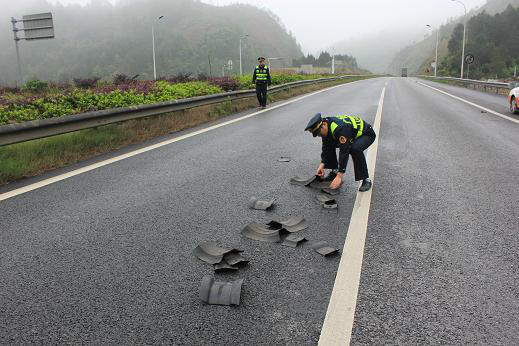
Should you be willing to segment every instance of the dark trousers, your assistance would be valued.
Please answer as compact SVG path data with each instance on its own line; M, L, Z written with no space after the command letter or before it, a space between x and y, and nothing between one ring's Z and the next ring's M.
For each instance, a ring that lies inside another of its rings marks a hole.
M367 149L376 139L376 135L371 126L368 130L351 145L350 152L353 162L356 181L363 180L369 177L368 169L365 157L363 151ZM324 161L326 169L338 169L338 165L337 156L336 150L332 150L325 153ZM347 163L348 157L346 160L346 165Z
M267 83L265 82L257 82L256 85L256 92L260 107L261 106L266 106L267 102Z

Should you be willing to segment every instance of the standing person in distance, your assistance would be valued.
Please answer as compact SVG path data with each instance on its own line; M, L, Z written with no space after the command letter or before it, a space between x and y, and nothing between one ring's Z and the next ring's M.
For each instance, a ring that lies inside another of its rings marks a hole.
M266 108L267 100L267 86L271 86L271 79L269 67L265 65L265 57L259 57L258 60L259 64L255 68L253 74L252 82L256 84L256 92L259 103L259 108Z

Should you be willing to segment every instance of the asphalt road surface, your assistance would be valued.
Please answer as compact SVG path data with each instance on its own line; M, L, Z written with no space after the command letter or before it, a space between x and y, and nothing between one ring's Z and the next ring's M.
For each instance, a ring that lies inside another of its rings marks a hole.
M379 78L344 85L256 115L1 201L0 211L0 344L53 344L57 343L215 345L317 345L341 257L325 258L314 252L308 242L297 249L241 238L240 231L248 222L268 222L275 216L304 215L311 227L301 233L312 241L324 240L342 250L357 192L350 161L337 212L324 211L316 202L314 190L288 185L290 176L312 176L319 162L320 142L302 131L310 117L318 111L326 115L342 113L358 114L373 124L382 89L386 86L370 214L351 344L475 344L508 345L519 344L519 240L519 125L421 85L416 79ZM222 281L244 278L240 307L208 306L197 298L202 276L213 273L212 267L190 254L199 243L210 240L243 249L251 264L236 273L214 275ZM506 115L506 98L429 82L423 82ZM207 128L210 124L1 188L0 194L139 148ZM271 213L247 209L249 197L276 198L276 207ZM290 156L291 162L277 162L281 156Z

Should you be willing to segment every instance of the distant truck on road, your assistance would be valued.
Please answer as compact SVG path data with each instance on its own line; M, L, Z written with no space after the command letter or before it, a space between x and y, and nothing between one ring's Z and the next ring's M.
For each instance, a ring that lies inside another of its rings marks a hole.
M407 68L402 68L401 75L401 77L406 77L408 76L407 72Z

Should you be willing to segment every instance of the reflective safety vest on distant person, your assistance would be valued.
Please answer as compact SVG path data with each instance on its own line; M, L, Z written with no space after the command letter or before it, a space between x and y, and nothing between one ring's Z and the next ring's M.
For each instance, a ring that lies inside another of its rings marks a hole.
M341 122L345 124L351 124L356 131L357 129L357 133L355 139L357 139L362 136L364 128L364 121L359 117L355 116L343 115L338 115L340 116L330 117L331 122L330 125L330 129L333 137L336 138L335 137L334 133L336 129L341 123Z
M255 69L256 77L256 81L266 81L268 80L267 75L267 69L266 64L262 69L258 64Z

